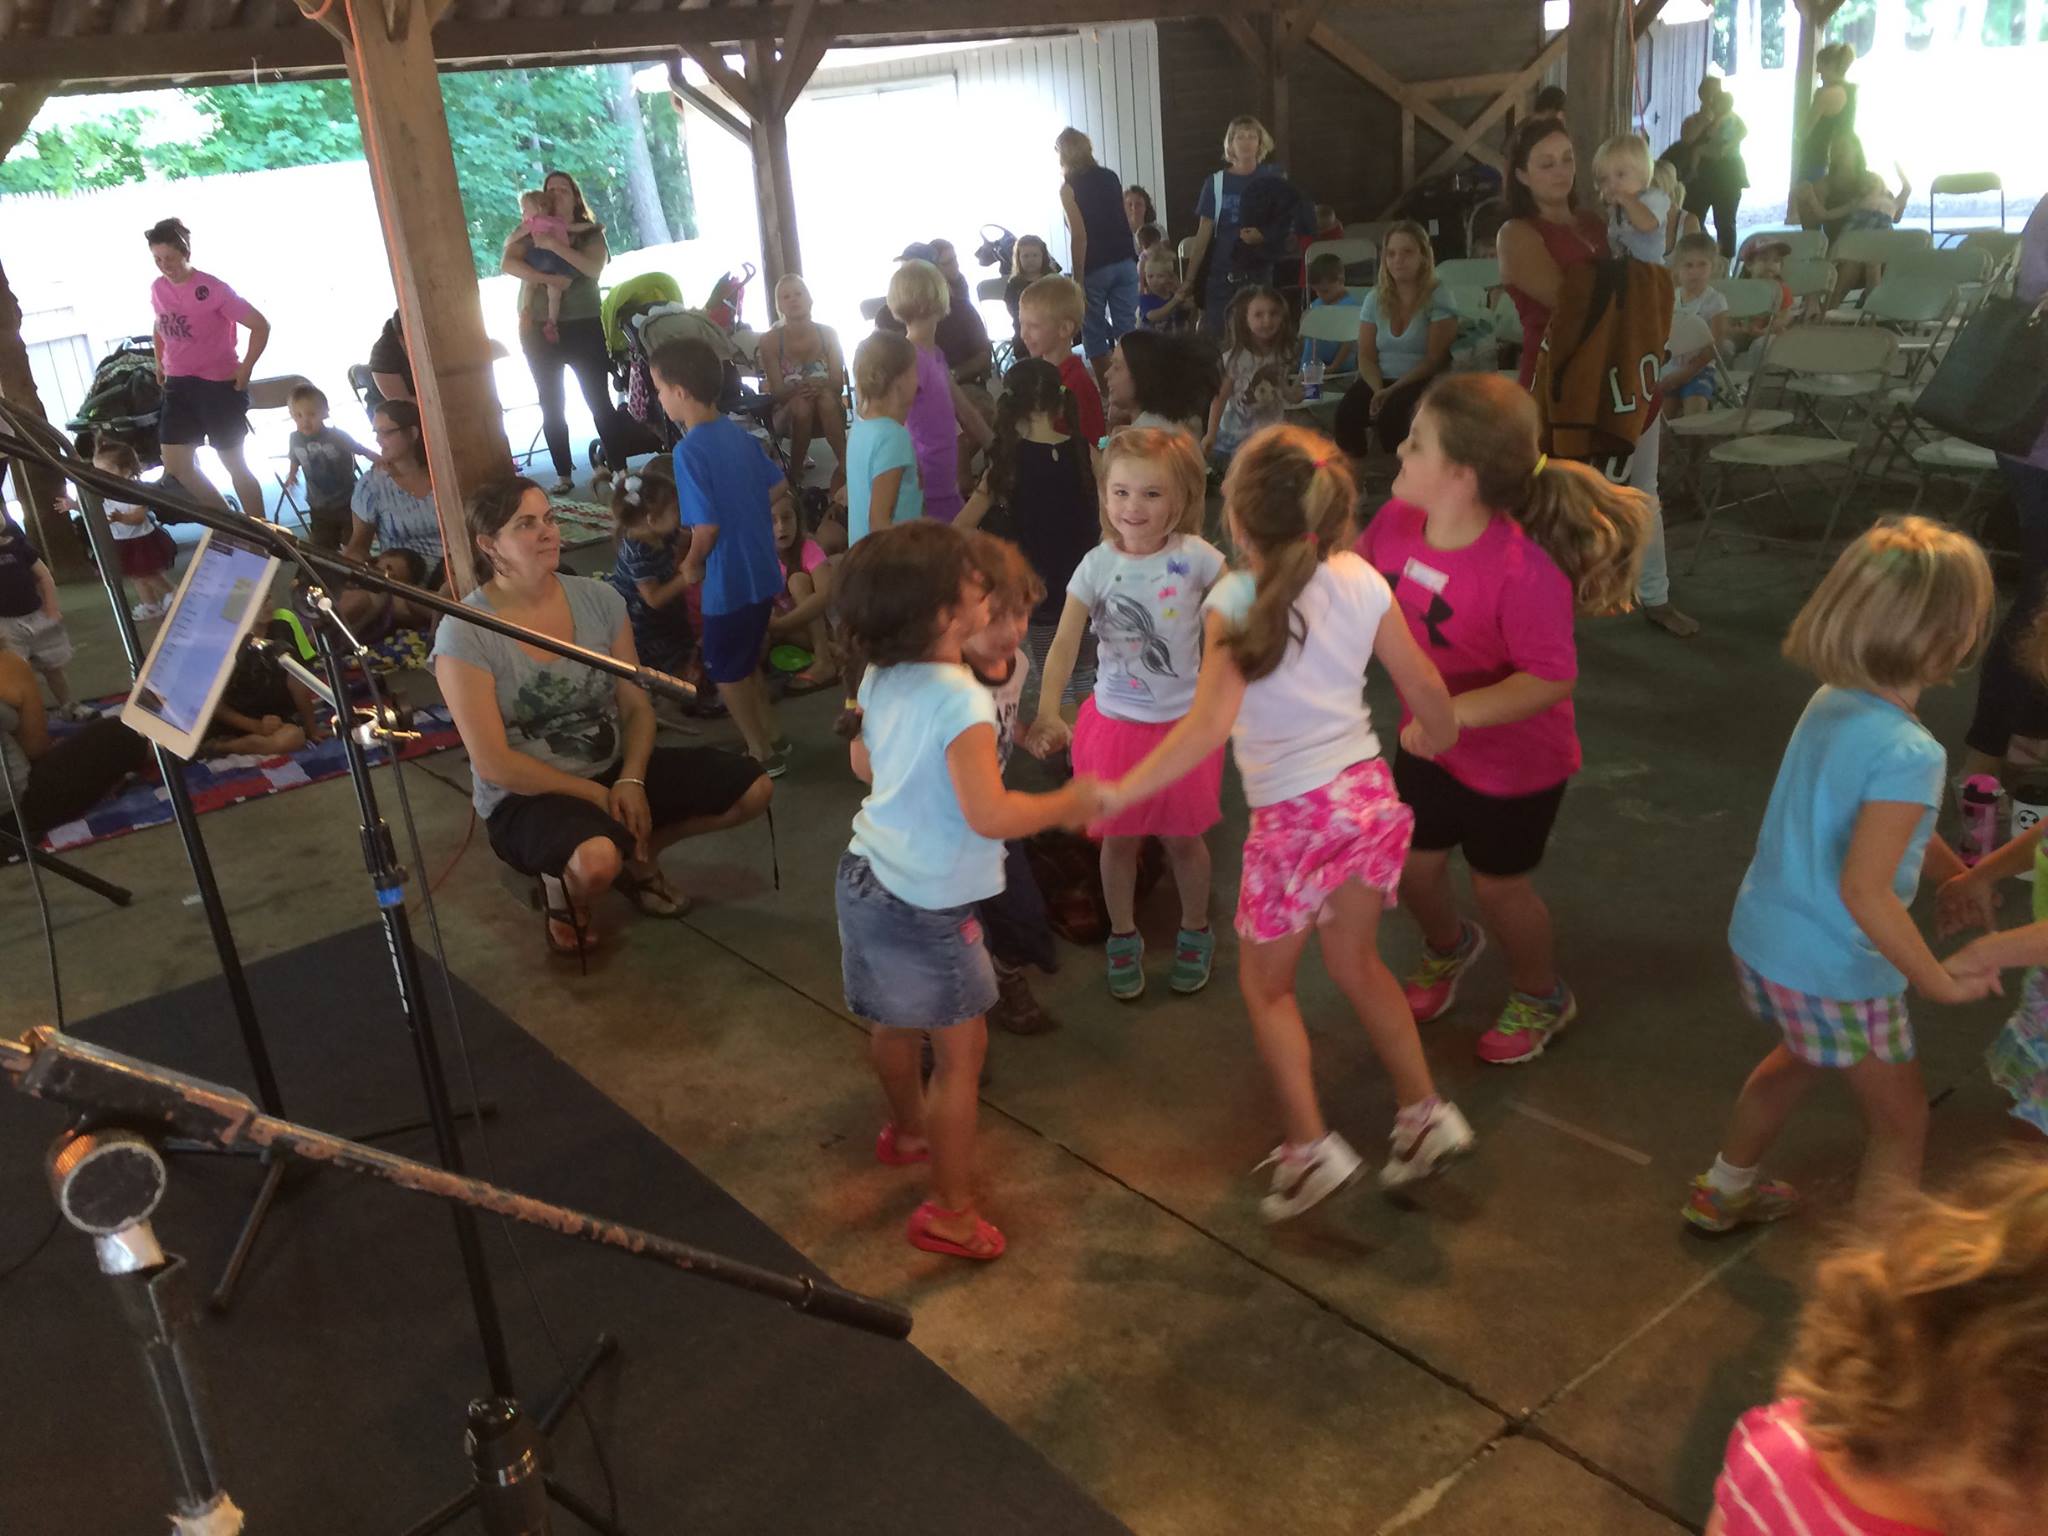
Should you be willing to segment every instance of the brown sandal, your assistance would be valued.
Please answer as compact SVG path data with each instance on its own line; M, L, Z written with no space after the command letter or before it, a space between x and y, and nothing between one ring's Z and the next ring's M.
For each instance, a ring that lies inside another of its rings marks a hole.
M538 879L535 904L543 914L545 940L550 953L566 958L573 957L578 960L581 973L587 975L588 956L598 948L597 938L591 927L589 912L577 909L568 896L565 883L560 877L543 875ZM566 944L557 937L555 924L565 925L573 931L573 941Z

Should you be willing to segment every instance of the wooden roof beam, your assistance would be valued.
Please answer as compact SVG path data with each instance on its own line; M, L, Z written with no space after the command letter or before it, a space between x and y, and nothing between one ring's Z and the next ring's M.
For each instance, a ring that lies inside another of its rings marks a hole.
M682 70L680 55L667 60L670 90L679 110L686 105L700 111L751 150L752 138L750 128L723 105L689 81Z
M747 78L727 65L715 46L696 42L683 42L682 49L704 72L712 84L717 87L747 119L757 119L762 115L760 90L767 83Z
M47 83L0 85L0 161L4 161L6 157L22 140L51 93Z
M1472 157L1497 168L1503 165L1499 154L1475 145L1485 126L1469 127L1451 120L1428 98L1406 86L1369 55L1360 45L1325 22L1316 22L1307 35L1307 41L1332 60L1415 116L1450 143L1453 150L1445 152L1453 163L1469 151ZM1496 101L1495 106L1503 113L1506 105Z

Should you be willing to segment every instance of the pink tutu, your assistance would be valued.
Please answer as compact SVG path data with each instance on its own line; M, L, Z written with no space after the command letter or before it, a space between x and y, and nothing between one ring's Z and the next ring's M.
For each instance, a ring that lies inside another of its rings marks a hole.
M1372 759L1352 765L1329 784L1287 800L1254 809L1244 851L1235 929L1242 939L1263 943L1279 941L1318 922L1331 895L1353 880L1391 897L1397 891L1415 816L1396 794L1386 762Z
M1166 789L1088 828L1090 837L1200 836L1220 821L1220 791L1224 752L1222 748ZM1124 776L1164 740L1177 722L1150 723L1121 720L1099 712L1092 697L1083 701L1073 730L1072 755L1075 772L1111 782Z

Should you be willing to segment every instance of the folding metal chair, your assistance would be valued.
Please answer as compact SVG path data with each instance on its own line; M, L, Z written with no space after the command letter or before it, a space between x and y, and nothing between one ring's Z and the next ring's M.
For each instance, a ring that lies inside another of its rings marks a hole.
M1346 284L1370 284L1376 276L1379 247L1374 240L1348 235L1344 238L1312 242L1303 254L1304 269L1321 254L1336 253L1345 262Z
M1353 303L1321 306L1305 310L1299 320L1298 335L1305 342L1330 343L1357 343L1360 322L1360 304ZM1320 423L1334 416L1339 401L1357 377L1355 351L1352 365L1340 372L1326 372L1323 381L1323 393L1319 399L1306 402L1301 408Z
M1824 258L1827 254L1828 240L1824 231L1788 227L1755 231L1744 237L1738 256L1734 275L1743 275L1751 252L1763 244L1784 244L1787 248L1786 261Z
M1753 419L1768 376L1782 373L1787 382L1821 376L1845 376L1869 380L1873 392L1887 379L1898 345L1893 332L1874 325L1851 328L1814 326L1792 328L1777 338L1761 362L1744 407ZM1850 465L1857 455L1857 444L1834 437L1785 433L1754 434L1744 431L1709 450L1709 460L1722 471L1723 485L1732 471L1747 468L1763 470L1776 497L1791 511L1792 502L1783 482L1784 473L1801 470L1818 480L1822 469L1830 465ZM1850 469L1832 503L1815 559L1824 557L1842 511L1862 475L1860 465ZM1736 501L1706 504L1701 534L1688 569L1695 567L1709 540L1717 514L1762 495ZM1797 544L1795 540L1746 532L1741 536L1766 544Z
M2006 201L2001 177L1997 172L1952 173L1936 176L1929 187L1929 236L1943 242L1972 233L1970 228L1956 228L1936 232L1936 199L1941 195L1958 196L1971 195L1996 190L1999 195L1999 213L1997 225L1991 227L2002 232L2006 217Z
M288 408L292 392L301 387L312 387L310 381L302 375L283 375L251 380L248 392L250 410L259 412L280 411ZM282 523L285 510L289 508L306 536L311 534L309 512L287 486L287 474L272 468L273 479L279 489L278 522ZM290 464L289 454L268 455L271 464Z
M1722 396L1732 402L1693 414L1672 416L1665 422L1674 441L1680 445L1678 477L1697 505L1706 506L1703 444L1745 434L1772 433L1792 423L1795 413L1785 409L1755 410L1748 401L1748 392L1755 388L1754 373L1768 353L1775 335L1767 330L1754 349L1749 377L1736 373L1726 353L1715 345L1710 327L1693 315L1675 314L1666 350L1671 357L1691 356L1706 348L1716 352L1714 365ZM1763 280L1724 279L1717 283L1730 298L1730 316L1743 319L1776 311L1776 285Z
M1975 533L1970 514L1982 485L1998 476L1997 456L1993 451L1952 437L1936 437L1913 448L1910 454L1911 460L1920 473L1910 510L1917 512L1930 485L1936 478L1951 476L1963 482L1968 488L1962 505L1944 518L1959 528Z
M1829 311L1826 317L1830 322L1854 323L1860 318L1860 305L1848 302L1858 294L1865 298L1884 275L1886 266L1900 257L1930 248L1931 240L1926 231L1895 228L1889 229L1861 230L1846 232L1829 250L1829 259L1837 263L1856 262L1872 269L1864 287L1842 294L1839 306Z

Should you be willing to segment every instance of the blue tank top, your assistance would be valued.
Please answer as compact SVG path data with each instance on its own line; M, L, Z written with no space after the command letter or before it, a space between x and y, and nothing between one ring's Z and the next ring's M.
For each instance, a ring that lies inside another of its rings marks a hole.
M1123 207L1123 190L1118 175L1104 166L1096 165L1066 177L1082 218L1086 244L1085 272L1126 261L1135 261L1134 242Z

